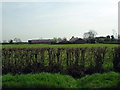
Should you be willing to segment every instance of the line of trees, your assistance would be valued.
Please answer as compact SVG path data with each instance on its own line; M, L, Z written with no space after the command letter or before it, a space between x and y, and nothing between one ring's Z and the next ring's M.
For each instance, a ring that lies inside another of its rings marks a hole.
M64 42L68 41L66 37L62 38L58 37L59 38L54 37L53 40L54 43L63 42Z
M118 35L118 39L115 38L114 35L107 35L106 37L100 36L102 37L96 37L97 33L97 32L93 30L89 30L91 31L84 33L83 37L87 44L88 43L112 43L110 44L115 43L117 43L115 44L120 43L120 35Z

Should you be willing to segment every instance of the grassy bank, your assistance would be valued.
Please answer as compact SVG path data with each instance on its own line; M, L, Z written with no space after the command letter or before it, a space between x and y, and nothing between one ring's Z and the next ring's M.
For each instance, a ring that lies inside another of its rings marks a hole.
M112 72L108 72L110 73L104 73L102 74L98 73L90 75L86 75L85 77L79 78L74 78L70 76L66 75L55 74L45 73L33 74L29 74L13 75L9 74L2 76L3 78L3 88L120 88L120 73Z

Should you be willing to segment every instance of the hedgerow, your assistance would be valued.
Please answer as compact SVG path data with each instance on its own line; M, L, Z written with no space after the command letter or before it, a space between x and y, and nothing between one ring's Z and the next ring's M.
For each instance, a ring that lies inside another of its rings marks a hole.
M111 48L107 47L82 47L78 48L3 48L2 51L2 73L5 74L10 73L14 74L19 73L34 73L45 72L58 73L67 74L71 75L75 77L80 77L85 75L86 74L99 73L111 71L113 70L114 71L120 72L120 47L115 47Z

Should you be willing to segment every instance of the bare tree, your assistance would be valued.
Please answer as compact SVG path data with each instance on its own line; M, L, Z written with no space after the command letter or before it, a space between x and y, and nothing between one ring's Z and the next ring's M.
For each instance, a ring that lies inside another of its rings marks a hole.
M67 41L67 38L65 36L62 41Z
M14 38L14 40L16 43L21 42L21 39L19 38Z
M12 39L8 41L10 44L13 44L13 40Z
M57 38L55 36L52 41L56 43L57 42Z
M61 42L62 40L62 38L58 37L57 42Z
M53 42L57 43L63 41L61 40L66 40L66 38L63 38L63 39L59 37L58 38L54 37L53 40Z
M91 31L84 33L83 38L84 36L84 39L90 38L94 38L97 34L97 32L93 30L89 30Z

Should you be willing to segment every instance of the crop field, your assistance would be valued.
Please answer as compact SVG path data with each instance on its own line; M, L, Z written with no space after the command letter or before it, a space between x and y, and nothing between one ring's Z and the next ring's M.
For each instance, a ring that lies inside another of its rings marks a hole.
M62 45L58 44L59 45L55 44L50 45L52 44L14 44L16 45L12 44L8 44L10 45L0 45L1 46L3 47L1 48L70 48L75 47L73 48L78 47L116 47L120 45L114 44L60 44Z

